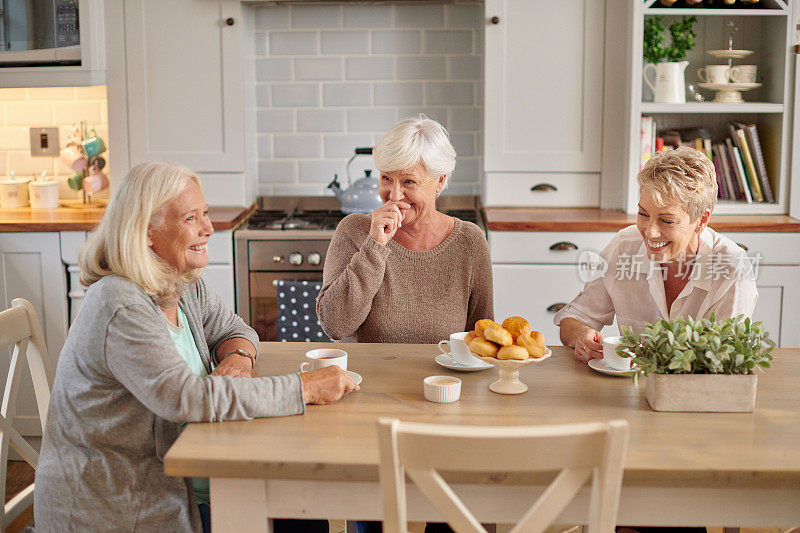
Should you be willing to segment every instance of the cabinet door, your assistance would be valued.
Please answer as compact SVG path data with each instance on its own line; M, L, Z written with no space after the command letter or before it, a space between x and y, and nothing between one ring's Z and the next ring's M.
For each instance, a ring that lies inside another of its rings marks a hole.
M800 299L800 266L769 266L760 266L757 281L757 287L759 294L758 300L753 315L753 319L763 322L772 339L780 346L787 347L793 347L800 346L800 330L797 326L800 322L800 309L797 304Z
M43 331L47 350L51 363L55 366L67 333L67 301L66 274L61 259L59 233L0 233L0 304L3 310L9 308L14 298L25 298L33 304ZM28 371L24 371L16 409L14 426L25 436L35 436L41 434L33 390ZM9 359L6 352L0 360L0 380L5 380L8 371Z
M604 10L605 2L596 0L487 0L485 5L487 22L485 34L485 131L484 167L486 172L525 171L598 172L601 168L602 134ZM490 23L494 16L498 18L497 24Z
M244 116L242 80L242 55L240 39L241 7L237 0L125 0L125 23L127 93L130 125L129 140L131 164L147 160L166 160L181 163L197 171L244 172ZM225 23L230 18L233 25Z

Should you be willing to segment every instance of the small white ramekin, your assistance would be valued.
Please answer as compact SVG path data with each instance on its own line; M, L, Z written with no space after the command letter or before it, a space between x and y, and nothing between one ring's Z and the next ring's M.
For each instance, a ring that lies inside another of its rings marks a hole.
M436 375L438 376L430 376L424 379L424 396L426 400L436 403L451 403L459 400L461 389L461 380L452 376ZM438 380L453 380L455 383L442 384L438 383L433 383Z

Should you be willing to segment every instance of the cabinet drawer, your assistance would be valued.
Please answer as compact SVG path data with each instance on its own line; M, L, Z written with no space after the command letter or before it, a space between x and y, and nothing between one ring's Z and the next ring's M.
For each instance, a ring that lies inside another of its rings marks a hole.
M599 205L600 173L486 173L485 192L482 202L484 206L522 206L545 207L595 207Z
M490 231L488 237L491 257L493 263L520 263L577 264L582 251L601 251L617 233L613 232L534 232Z
M750 254L760 253L762 258L762 264L800 264L800 233L763 233L741 232L726 232L722 234L744 247Z

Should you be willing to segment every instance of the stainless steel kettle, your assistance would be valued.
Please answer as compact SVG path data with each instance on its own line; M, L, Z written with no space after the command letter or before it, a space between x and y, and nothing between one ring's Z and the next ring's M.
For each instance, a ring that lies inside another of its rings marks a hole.
M348 183L348 188L343 190L338 181L338 175L335 175L333 180L328 186L335 194L341 204L341 211L348 214L357 213L369 213L383 204L378 191L379 180L371 175L371 169L365 170L365 176L351 183L349 168L353 160L359 155L371 155L373 150L371 146L366 148L356 148L354 154L347 163L346 168Z

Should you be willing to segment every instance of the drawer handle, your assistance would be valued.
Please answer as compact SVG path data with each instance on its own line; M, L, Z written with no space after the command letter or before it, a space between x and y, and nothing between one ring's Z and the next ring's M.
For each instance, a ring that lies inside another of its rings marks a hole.
M546 309L548 312L555 313L559 311L567 305L566 303L555 303L551 305Z
M574 251L578 249L577 245L570 242L562 241L553 244L548 248L552 251Z
M746 251L749 251L749 249L746 245L737 242L736 244L741 248Z
M534 186L529 189L534 192L558 191L557 187L551 184L547 183L541 183Z

